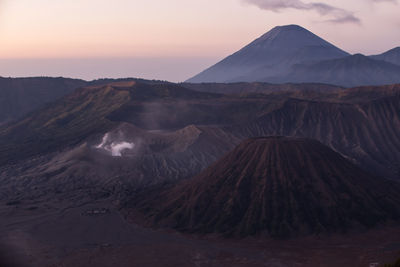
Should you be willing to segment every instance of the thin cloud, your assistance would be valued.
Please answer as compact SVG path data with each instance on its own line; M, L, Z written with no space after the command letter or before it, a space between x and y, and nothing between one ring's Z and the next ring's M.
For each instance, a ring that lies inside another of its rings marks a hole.
M329 18L325 21L335 23L354 23L358 24L362 21L351 12L347 10L330 5L320 2L316 2L306 3L300 0L241 0L247 3L257 6L261 9L268 10L275 12L279 12L285 9L292 9L303 10L316 11L319 15ZM386 1L394 1L392 0L372 0L377 2Z

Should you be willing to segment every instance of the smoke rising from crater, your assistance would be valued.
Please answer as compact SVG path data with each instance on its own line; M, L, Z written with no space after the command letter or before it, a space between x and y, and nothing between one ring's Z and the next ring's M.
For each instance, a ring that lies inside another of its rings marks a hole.
M109 133L107 133L103 136L102 141L99 145L95 146L95 148L104 150L108 152L114 157L122 157L122 152L125 150L130 150L134 148L136 144L124 141L113 141L109 139L111 139Z

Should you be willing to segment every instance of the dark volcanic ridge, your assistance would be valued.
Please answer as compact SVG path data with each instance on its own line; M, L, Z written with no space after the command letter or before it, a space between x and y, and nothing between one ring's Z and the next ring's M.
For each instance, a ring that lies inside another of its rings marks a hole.
M109 84L117 85L118 84L130 82L137 82L149 84L160 84L158 83L168 84L168 82L153 80L147 80L136 78L128 78L110 79L106 78L89 81L60 77L38 77L16 78L6 78L0 76L0 126L7 123L13 122L22 118L34 111L40 109L53 102L71 93L79 88L92 86L99 86Z
M354 229L370 228L382 223L400 219L400 197L398 193L399 185L371 176L340 155L321 143L310 139L281 137L263 137L246 140L210 167L192 179L172 187L138 195L128 203L128 207L134 207L134 214L143 214L146 223L155 227L171 228L184 232L204 234L217 233L229 236L242 237L252 235L263 235L275 237L289 237L301 235L340 232L344 232Z

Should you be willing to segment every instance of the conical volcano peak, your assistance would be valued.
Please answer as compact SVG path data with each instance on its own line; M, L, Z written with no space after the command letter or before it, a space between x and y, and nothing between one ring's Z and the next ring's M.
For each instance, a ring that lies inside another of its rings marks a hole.
M308 62L313 62L331 59L341 58L349 55L348 53L334 46L303 27L296 25L284 25L275 27L240 50L187 81L190 82L226 82L249 81L263 81L268 80L268 77L273 77L289 71L293 65Z
M291 24L293 25L287 25L277 26L273 28L269 31L266 33L279 33L291 31L308 32L309 32L308 30L298 25Z
M269 31L249 45L256 45L260 43L263 43L270 48L282 49L283 48L289 48L293 49L296 48L300 48L303 46L317 46L334 47L334 46L316 35L308 30L298 25L286 25L282 26L278 26Z
M299 25L293 24L288 25L276 26L276 27L272 29L287 30L294 30L307 31L309 31Z
M397 207L400 202L400 197L386 197L396 193L397 188L371 176L319 141L303 138L273 137L263 137L246 140L229 153L194 178L155 194L138 197L132 201L147 218L150 224L163 227L171 227L184 232L207 233L219 233L230 236L244 236L262 234L278 237L326 232L346 231L355 227L370 227L388 220L399 218L400 211Z
M275 36L282 33L289 32L296 32L311 33L311 32L301 26L292 24L293 25L289 25L277 26L272 29L264 34L263 36L267 37L267 35L271 36Z

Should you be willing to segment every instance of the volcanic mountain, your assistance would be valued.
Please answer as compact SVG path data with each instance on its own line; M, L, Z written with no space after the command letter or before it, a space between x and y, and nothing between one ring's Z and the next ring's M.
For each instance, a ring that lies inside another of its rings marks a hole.
M296 25L289 25L285 26L279 26L274 28L242 49L213 66L192 78L187 81L194 83L205 82L221 82L254 81L267 81L269 77L273 77L287 72L292 65L300 63L346 57L348 53L338 48L305 29Z
M297 25L289 25L276 27L237 52L188 80L189 83L208 83L212 82L225 83L250 82L285 83L320 83L348 87L370 85L377 85L394 84L400 82L400 49L396 48L380 55L367 57L360 54L351 55L324 40L307 30Z
M180 231L196 233L219 233L229 236L267 235L274 237L282 237L325 232L340 232L355 228L371 227L383 222L400 219L400 197L398 193L399 187L384 180L377 179L357 167L340 155L317 141L311 139L278 137L263 137L246 140L210 167L194 178L171 188L163 189L152 194L139 195L130 202L141 212L149 223L157 226L174 228Z

